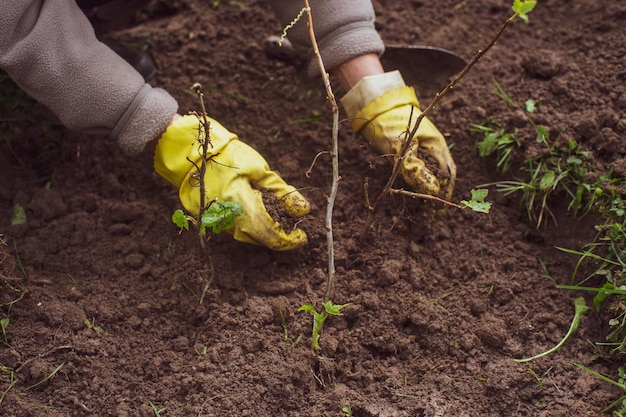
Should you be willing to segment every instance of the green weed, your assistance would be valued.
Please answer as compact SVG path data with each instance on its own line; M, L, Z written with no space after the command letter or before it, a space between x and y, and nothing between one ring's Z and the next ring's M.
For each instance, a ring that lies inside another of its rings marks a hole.
M104 331L102 327L95 324L95 318L90 319L86 318L83 322L88 329L92 330L97 334L102 334Z
M580 364L575 363L576 366L588 373L602 380L619 388L626 393L626 376L623 366L618 368L618 378L614 380ZM626 394L609 404L605 409L601 410L602 415L603 414L613 410L612 417L626 417Z
M203 350L194 349L196 353L199 356L203 357L207 355L208 353L208 346L204 345L202 349Z
M626 391L624 380L624 356L626 348L626 203L623 197L626 186L626 178L615 174L610 166L598 166L593 155L572 139L563 138L560 132L554 139L548 130L534 122L531 115L536 109L536 101L529 99L521 107L496 83L494 94L510 106L523 110L534 132L533 156L526 158L522 166L516 169L511 164L509 172L517 172L517 177L511 180L494 183L499 192L518 195L529 216L539 227L548 217L553 216L550 206L557 198L567 201L567 209L577 216L592 214L597 221L595 237L589 242L583 244L580 249L557 247L561 251L578 257L568 285L557 285L557 288L593 293L591 307L597 314L605 316L610 329L604 340L594 343L597 357L614 361L619 365L617 377L612 379L579 365L580 368ZM500 137L508 132L498 130L498 125L487 125L493 129L477 129L482 135L493 134L496 138L488 138L497 144L489 148L489 139L482 146L487 150L496 149ZM613 410L613 416L626 416L626 393L603 411ZM580 313L576 313L569 332L557 346L528 360L548 354L558 349L575 330L579 323ZM533 141L519 136L521 129L514 132L521 143L532 143ZM513 146L509 160L514 160L516 150ZM587 309L581 304L576 308Z
M525 209L529 217L539 228L549 216L556 222L550 206L553 199L565 196L568 200L568 209L577 214L585 214L595 207L603 188L615 181L608 175L600 176L592 182L588 180L595 175L596 169L591 158L592 154L572 139L564 139L560 133L554 137L548 129L534 122L531 115L536 109L536 101L528 98L521 106L509 95L495 79L494 94L508 105L524 112L527 121L534 132L534 139L520 137L520 129L507 130L500 122L493 120L473 126L470 131L483 135L476 144L479 156L486 158L495 155L497 170L503 173L509 172L515 159L515 155L524 143L533 150L532 155L526 158L513 179L493 183L498 191L508 195L515 194L520 195L520 203Z
M151 401L148 401L148 403L154 413L156 417L161 417L163 412L167 411L167 407L164 407L160 408Z
M515 129L511 132L507 132L500 123L493 121L482 124L477 124L472 127L471 132L482 134L482 138L477 143L477 148L479 156L485 158L495 154L497 163L496 164L497 170L501 172L507 172L511 165L511 157L515 149L520 148L520 142L517 136L519 129Z
M558 344L551 348L541 353L531 357L520 359L514 359L514 361L519 363L528 362L548 355L555 352L562 347L569 338L576 333L580 324L581 317L588 312L588 307L583 297L577 297L574 301L575 312L570 327L565 335Z
M289 333L288 329L287 320L281 308L278 309L281 320L281 323L283 328L284 338L285 343L292 346L296 346L301 340L302 336L298 335L296 339L294 341L290 336L289 338Z
M36 383L25 388L25 390L28 390L36 387L48 381L54 377L63 367L65 363L64 362L59 365L49 374L41 380Z

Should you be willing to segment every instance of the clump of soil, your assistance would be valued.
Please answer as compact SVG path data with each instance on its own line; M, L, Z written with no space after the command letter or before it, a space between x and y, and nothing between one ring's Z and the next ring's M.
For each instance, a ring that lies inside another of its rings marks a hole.
M281 228L288 233L296 229L298 225L303 219L295 218L288 214L284 208L283 204L275 194L261 191L263 203L270 217L280 224Z

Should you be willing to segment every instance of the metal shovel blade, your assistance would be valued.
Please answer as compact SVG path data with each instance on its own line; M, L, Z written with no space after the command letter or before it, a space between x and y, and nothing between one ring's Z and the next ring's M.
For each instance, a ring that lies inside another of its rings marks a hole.
M438 47L410 45L412 46L386 45L384 54L380 57L385 71L399 70L407 84L415 86L421 91L435 92L440 91L448 84L453 76L461 71L468 64L465 60L453 52Z
M428 93L440 91L448 84L452 76L461 71L466 65L466 61L454 53L445 49L429 46L413 46L385 45L386 50L380 59L386 71L399 70L407 84L415 86L422 93ZM279 36L270 36L264 40L263 46L265 51L270 57L289 62L298 67L302 65L302 58L298 56L288 39L280 40Z

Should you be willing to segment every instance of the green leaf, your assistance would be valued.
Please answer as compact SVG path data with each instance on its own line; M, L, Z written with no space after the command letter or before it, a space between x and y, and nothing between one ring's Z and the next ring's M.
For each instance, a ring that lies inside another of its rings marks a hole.
M337 316L342 315L340 311L345 307L349 305L350 305L350 303L342 305L338 305L334 304L330 300L322 303L324 309L329 315L333 315Z
M554 171L547 171L543 176L540 181L539 186L541 190L547 190L553 187L555 184L556 175Z
M491 203L484 201L488 194L488 189L479 189L477 190L471 190L471 194L472 196L470 201L464 200L460 201L462 205L471 209L476 212L489 213L491 207Z
M536 128L537 132L536 141L538 143L546 143L550 136L550 134L548 130L541 126L537 126Z
M514 0L512 8L515 14L519 16L524 22L528 23L528 18L527 14L531 12L535 7L538 1L534 0Z
M182 210L178 209L172 214L172 219L173 223L177 226L182 229L189 230L189 221L187 217Z
M312 314L315 312L316 314L316 311L313 305L311 304L306 304L304 305L303 305L297 310L300 311L308 312Z
M527 99L524 104L525 110L529 113L533 113L536 109L536 104L535 100L531 99Z
M6 339L6 331L10 324L10 319L7 317L0 319L0 325L2 333L5 339Z
M243 212L243 208L241 204L237 202L215 202L209 206L209 208L202 213L201 220L201 227L206 228L210 228L213 232L217 234L227 230L233 227L235 217L241 215Z
M13 207L13 213L10 220L10 224L13 225L19 225L26 224L27 220L25 211L23 207L19 204L17 202Z

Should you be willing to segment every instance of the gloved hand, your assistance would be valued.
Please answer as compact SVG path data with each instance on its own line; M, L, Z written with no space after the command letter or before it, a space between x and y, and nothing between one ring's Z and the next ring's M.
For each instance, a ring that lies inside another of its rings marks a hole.
M399 72L395 71L383 74L365 77L342 98L341 102L350 120L354 132L363 135L373 149L385 155L399 154L411 117L411 129L420 113L419 103L413 88L406 86ZM451 197L456 177L456 166L443 136L430 120L424 118L421 122L416 134L412 139L413 145L408 151L401 166L401 174L408 185L416 192L437 196L449 200ZM426 164L427 157L433 161ZM414 109L411 116L412 105Z
M261 191L273 194L290 216L298 218L308 214L310 207L306 199L293 187L287 184L274 172L270 170L266 161L259 153L244 143L238 140L237 136L226 129L216 121L210 118L210 160L207 165L204 181L206 189L206 203L212 200L238 202L243 206L243 214L235 217L233 228L228 231L236 240L264 246L274 250L288 250L297 248L307 243L307 236L301 229L286 231L270 216L264 205ZM200 209L200 198L199 189L191 176L198 170L189 160L200 166L201 162L200 146L198 141L199 121L196 116L188 115L175 119L162 136L157 145L154 163L155 171L179 189L179 196L182 204L189 213L197 215Z

